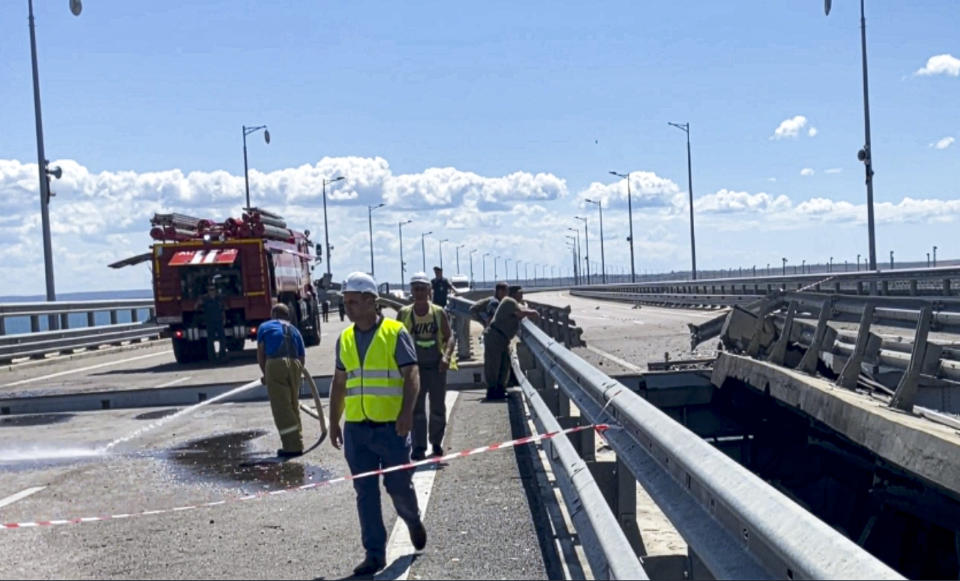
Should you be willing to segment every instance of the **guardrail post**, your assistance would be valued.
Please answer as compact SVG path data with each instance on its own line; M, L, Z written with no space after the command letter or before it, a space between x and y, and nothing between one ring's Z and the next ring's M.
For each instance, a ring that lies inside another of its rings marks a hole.
M455 316L455 332L457 337L458 349L457 354L460 361L473 359L470 331L470 321L469 317L463 316Z
M882 282L881 280L881 294L884 296L889 296L889 283L887 280L883 280Z
M40 331L39 316L37 315L30 315L30 320L31 332L35 333Z
M0 335L5 335L6 333L5 321L5 317L0 317Z
M139 322L139 314L137 309L131 309L131 322Z
M812 374L816 371L817 364L826 332L827 324L832 314L833 306L833 298L831 297L824 300L820 312L817 327L812 341L796 370Z
M864 286L862 281L857 281L856 285L856 289L857 295L863 295L864 293Z
M928 334L932 317L932 309L929 305L921 309L916 330L913 348L908 366L898 385L895 393L890 403L891 407L906 411L911 413L915 401L918 389L918 382L926 354Z
M561 323L560 327L561 331L561 339L565 347L570 348L571 346L571 324L569 314L570 316L570 307L566 305L566 308L561 311Z
M87 327L94 327L95 325L95 312L93 311L88 311L86 314Z
M59 318L59 323L60 329L64 330L69 329L69 313L60 313Z
M118 324L118 318L117 311L112 309L109 311L110 315L110 324L113 325Z
M942 292L944 296L951 296L951 280L949 279L944 279L943 282L942 286L943 288Z
M636 510L636 478L619 458L615 461L588 461L587 464L609 507L616 517L631 547L637 555L645 555L646 552L637 523Z
M797 308L797 302L792 300L789 304L788 311L782 329L780 336L768 355L768 361L775 364L780 365L784 364L786 349L792 333L792 328Z
M873 321L875 306L868 302L864 307L858 331L855 347L851 355L847 360L836 382L837 385L845 388L852 389L857 385L857 381L861 370L861 365L865 355L870 334L870 327Z
M916 279L913 279L909 281L909 290L910 296L917 296L918 292L918 283Z

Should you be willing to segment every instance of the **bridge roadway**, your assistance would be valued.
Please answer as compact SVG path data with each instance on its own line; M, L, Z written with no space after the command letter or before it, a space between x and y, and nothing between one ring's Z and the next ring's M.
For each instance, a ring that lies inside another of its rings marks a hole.
M112 440L133 433L172 410L158 407L0 417L0 522L19 522L128 513L208 502L317 482L348 473L343 456L326 442L302 458L280 464L269 461L278 443L266 402L213 404L120 444L107 453L96 451ZM181 512L53 527L4 531L0 577L196 578L227 577L272 578L342 578L363 558L351 485L342 483L309 490ZM538 456L527 449L490 452L417 472L415 477L430 537L426 553L410 560L407 536L388 502L384 514L391 537L385 578L537 578L581 575L587 563L571 544L574 532L566 529ZM243 383L258 376L252 349L233 356L227 366L177 365L166 342L121 351L15 366L0 371L0 398L73 393ZM583 299L555 292L528 295L531 300L570 306L589 346L576 351L609 374L636 372L668 351L673 359L689 357L686 324L712 316L707 312L652 308ZM530 428L517 393L506 404L482 402L482 390L472 386L448 394L449 423L445 447L452 452L516 438ZM640 506L638 513L649 552L683 553L685 545L661 518ZM332 372L334 339L345 324L334 317L324 328L323 344L308 352L308 366L316 376ZM317 438L317 424L304 415L306 440Z

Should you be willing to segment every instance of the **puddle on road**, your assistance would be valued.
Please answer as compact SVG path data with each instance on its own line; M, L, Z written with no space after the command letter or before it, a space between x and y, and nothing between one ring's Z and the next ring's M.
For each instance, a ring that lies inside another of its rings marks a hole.
M142 413L133 418L137 420L150 420L163 418L173 414L179 412L181 408L168 408Z
M280 489L325 480L333 476L332 472L324 468L306 463L310 456L281 461L269 452L253 451L250 442L269 433L260 429L225 434L194 440L167 452L164 457L172 463L176 477L189 481L209 482L230 486L241 484L243 489L250 492Z
M23 427L56 424L66 422L75 415L71 413L50 413L48 414L28 414L0 417L0 427Z

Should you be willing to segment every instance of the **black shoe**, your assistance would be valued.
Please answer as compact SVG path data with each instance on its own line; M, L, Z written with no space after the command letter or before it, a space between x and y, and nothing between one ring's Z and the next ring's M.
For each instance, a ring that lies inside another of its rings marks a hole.
M440 457L444 455L444 451L442 447L438 445L433 445L432 448L432 454L430 454L434 457Z
M385 567L386 563L383 559L378 559L368 556L364 561L354 568L354 575L359 576L372 576Z
M415 525L408 525L409 534L410 534L411 541L416 551L421 551L425 548L427 541L427 532L422 521L418 521Z
M415 449L411 455L411 460L416 461L425 460L425 449Z
M282 458L291 458L298 457L303 455L303 451L289 451L282 449L278 449L275 456Z

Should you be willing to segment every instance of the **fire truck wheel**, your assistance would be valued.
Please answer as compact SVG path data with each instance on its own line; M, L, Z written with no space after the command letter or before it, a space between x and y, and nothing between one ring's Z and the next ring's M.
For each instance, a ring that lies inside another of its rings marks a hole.
M228 337L226 341L226 346L227 350L231 352L235 352L242 351L245 346L245 339L241 338Z
M200 341L190 341L183 339L172 338L172 344L175 358L178 363L190 363L198 361L206 357L205 345Z

